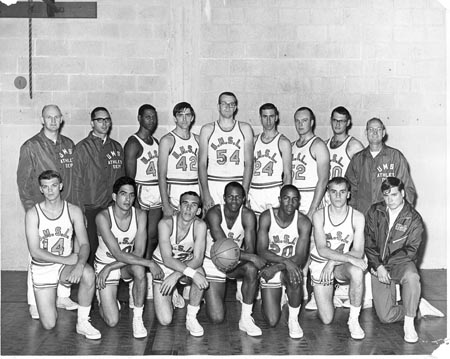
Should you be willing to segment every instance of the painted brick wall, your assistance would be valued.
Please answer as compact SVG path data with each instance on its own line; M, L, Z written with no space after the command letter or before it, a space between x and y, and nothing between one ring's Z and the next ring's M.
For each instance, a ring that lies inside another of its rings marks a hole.
M160 122L157 138L172 127L171 110L175 103L185 100L192 103L197 113L196 128L217 118L217 95L226 89L235 92L239 100L239 119L250 122L259 133L258 107L265 102L275 102L281 113L281 131L294 140L293 113L300 106L310 106L317 115L317 135L329 138L329 113L336 105L346 106L353 115L354 123L351 133L365 142L364 125L368 119L375 116L384 119L389 135L389 145L399 148L408 158L419 195L417 207L424 217L427 227L428 241L422 266L426 268L446 268L446 258L442 255L447 236L446 125L446 11L438 0L142 0L128 1L98 0L98 19L33 19L33 100L28 97L28 87L18 91L13 83L17 75L28 77L28 19L0 19L0 56L1 200L1 229L2 269L25 269L27 256L23 225L24 215L17 192L15 175L20 145L40 129L39 115L43 104L57 103L66 117L63 133L77 142L89 132L89 112L100 104L110 109L114 125L112 136L122 143L137 129L136 113L139 105L149 102L158 108Z

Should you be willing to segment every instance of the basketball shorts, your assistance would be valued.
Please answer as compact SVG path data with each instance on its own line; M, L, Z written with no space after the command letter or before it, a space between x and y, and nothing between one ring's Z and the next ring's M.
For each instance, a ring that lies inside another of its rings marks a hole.
M283 284L282 283L282 279L281 277L282 271L280 271L276 273L275 274L269 281L267 281L263 278L260 279L260 285L261 289L270 288L281 288Z
M53 263L49 264L45 263L35 263L33 260L30 265L30 270L33 286L35 288L41 289L42 288L56 288L60 281L60 277L62 272L66 265L58 263ZM70 286L70 283L67 283L67 286Z
M314 191L303 191L305 192L300 191L300 195L301 195L299 211L304 214L307 215L314 197Z
M137 184L137 198L138 202L142 209L147 210L154 208L161 208L162 204L161 202L161 198L159 189L158 184L147 185L141 184Z
M322 272L323 269L327 263L327 261L321 262L317 261L311 257L311 262L309 266L310 273L311 277L311 284L312 286L319 285L333 285L335 279L339 284L342 284L346 282L344 281L339 280L333 276L333 279L328 283L321 283L320 280L320 276Z
M215 204L223 204L224 202L224 198L223 200L225 186L229 183L225 181L218 181L208 180L208 185L210 194Z
M279 207L279 202L280 188L282 187L276 186L278 187L266 188L250 188L249 192L248 197L250 204L251 209L258 215L259 215L264 211L272 207Z
M207 281L220 282L226 282L226 278L227 278L226 274L218 269L215 265L210 258L204 257L203 267L205 271Z
M200 195L199 184L185 185L173 184L169 184L168 187L169 198L171 206L178 210L179 209L180 197L182 194L188 191L192 191L198 193L196 194Z
M163 283L164 279L165 279L169 276L175 271L170 268L169 268L162 263L158 261L157 262L155 261L160 267L164 273L164 275L163 279L160 280L156 279L152 276L153 280L153 284L159 284ZM155 260L155 258L153 258L151 259Z
M133 278L122 278L122 276L121 269L115 269L110 272L108 276L106 281L106 285L119 285L120 278L126 282L131 282ZM97 276L106 265L97 261L94 261L94 267L95 275Z

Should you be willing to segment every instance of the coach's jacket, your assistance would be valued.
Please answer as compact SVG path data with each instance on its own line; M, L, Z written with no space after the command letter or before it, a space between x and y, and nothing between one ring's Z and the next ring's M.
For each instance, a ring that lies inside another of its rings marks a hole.
M74 173L73 202L84 210L96 208L106 208L112 200L112 192L114 182L125 173L124 166L124 156L123 149L119 142L112 139L108 136L103 140L97 136L91 131L89 135L78 143L75 148L74 163Z
M389 271L392 267L398 264L408 262L417 262L419 248L422 242L424 229L422 218L418 212L414 209L410 203L405 200L403 207L389 232L389 216L387 207L384 202L380 202L371 206L366 215L365 232L365 253L368 259L369 270L374 268L375 272L381 264Z

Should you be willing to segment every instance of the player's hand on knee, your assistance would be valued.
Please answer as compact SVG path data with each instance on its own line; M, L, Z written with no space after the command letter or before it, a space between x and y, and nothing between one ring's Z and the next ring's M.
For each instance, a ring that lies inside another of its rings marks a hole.
M156 263L153 261L151 261L149 267L151 273L154 279L161 280L164 278L164 273L160 266Z
M193 282L199 289L204 290L208 288L209 284L208 280L202 274L197 271L193 277Z
M260 278L262 278L267 282L274 277L274 276L278 270L272 265L273 266L266 267L261 270L260 270L259 274Z
M360 268L361 270L365 271L367 268L367 264L365 260L360 258L352 257L350 259L350 263L355 266Z
M252 254L251 260L252 262L258 270L259 270L265 267L267 263L266 259L263 258L255 254L253 256Z
M67 278L67 281L70 283L75 284L80 282L82 274L83 274L84 266L81 264L76 264L71 270Z
M98 274L96 280L98 290L99 289L104 289L106 286L106 281L110 273L110 270L108 266L105 266Z
M328 261L327 263L322 270L321 274L319 278L319 282L323 285L329 285L333 284L334 278L334 267L335 267L332 261Z
M174 272L166 278L163 282L160 287L160 293L164 296L170 295L175 287L177 283L180 276L179 276L177 272Z

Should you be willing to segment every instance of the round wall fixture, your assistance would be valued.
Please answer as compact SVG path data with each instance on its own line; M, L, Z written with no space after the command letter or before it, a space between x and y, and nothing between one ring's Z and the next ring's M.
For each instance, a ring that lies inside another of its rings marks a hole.
M23 89L25 88L27 84L27 80L22 76L15 77L14 84L17 89Z

